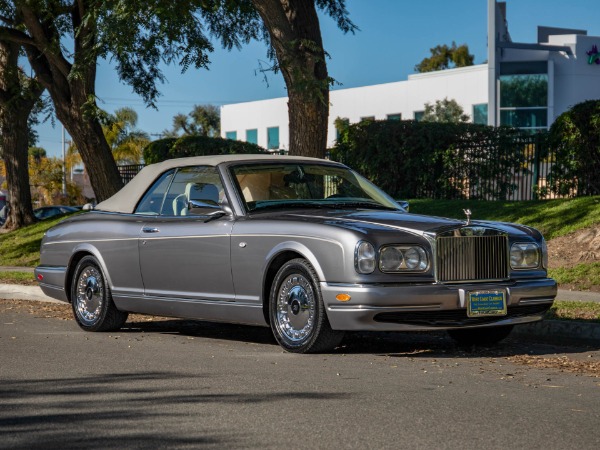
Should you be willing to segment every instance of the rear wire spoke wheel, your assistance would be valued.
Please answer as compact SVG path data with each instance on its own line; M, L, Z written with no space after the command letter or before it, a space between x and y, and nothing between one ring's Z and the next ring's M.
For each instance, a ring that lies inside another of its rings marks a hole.
M319 286L318 278L312 266L306 260L299 258L288 261L280 268L275 277L270 294L269 315L271 327L276 340L285 350L296 353L312 353L332 350L341 342L344 332L332 330L328 321Z
M81 328L87 331L115 331L121 328L127 319L129 313L120 311L115 306L105 277L96 258L92 256L85 256L77 265L73 277L71 287L71 302L75 320Z

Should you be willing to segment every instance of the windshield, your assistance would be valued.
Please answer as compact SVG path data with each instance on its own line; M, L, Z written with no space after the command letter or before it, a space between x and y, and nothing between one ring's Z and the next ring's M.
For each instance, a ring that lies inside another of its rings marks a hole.
M347 168L323 164L296 163L239 164L231 168L233 177L237 182L240 196L244 201L247 211L251 212L261 210L281 208L346 208L403 210L396 202L363 177Z

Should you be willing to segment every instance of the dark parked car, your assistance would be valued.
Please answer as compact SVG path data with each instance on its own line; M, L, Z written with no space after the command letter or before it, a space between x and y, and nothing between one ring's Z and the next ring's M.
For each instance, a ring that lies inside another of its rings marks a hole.
M34 214L38 220L42 220L57 216L79 211L81 208L74 207L70 206L54 205L55 206L47 206L34 209Z
M524 225L472 220L468 211L464 220L408 214L397 202L345 165L329 161L298 157L238 155L175 159L146 167L115 196L97 205L94 211L71 217L49 230L42 241L41 262L35 272L45 294L71 303L78 326L89 331L116 330L124 324L130 312L268 326L283 349L294 352L326 351L337 346L346 330L446 330L461 343L494 343L506 337L514 325L541 320L556 296L556 282L547 277L547 247L540 232Z

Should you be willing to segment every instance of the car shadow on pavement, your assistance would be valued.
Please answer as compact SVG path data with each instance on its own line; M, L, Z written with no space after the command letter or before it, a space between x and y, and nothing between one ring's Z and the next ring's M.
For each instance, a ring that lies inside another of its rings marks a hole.
M330 353L335 354L370 354L401 357L442 357L451 358L459 356L464 357L502 357L522 355L545 355L559 353L582 353L600 349L600 346L592 346L575 342L567 343L563 340L537 337L511 336L504 341L491 347L477 346L466 347L457 345L444 331L435 331L431 332L348 332L341 345ZM141 332L171 334L180 334L184 336L259 344L270 346L275 350L280 350L269 328L253 326L219 323L191 320L163 319L150 322L128 322L120 332Z

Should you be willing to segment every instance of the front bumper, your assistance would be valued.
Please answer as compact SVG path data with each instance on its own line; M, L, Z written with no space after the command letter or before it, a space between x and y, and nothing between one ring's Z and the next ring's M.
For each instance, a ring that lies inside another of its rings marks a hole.
M321 291L331 327L335 330L375 331L408 331L448 329L470 327L483 327L509 325L539 321L551 306L557 293L557 284L552 278L509 282L457 284L387 285L353 285L333 283L321 283ZM469 291L494 290L505 289L508 312L507 316L468 318L466 311L466 299ZM345 302L336 301L337 294L349 294L352 300Z

